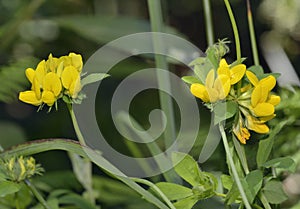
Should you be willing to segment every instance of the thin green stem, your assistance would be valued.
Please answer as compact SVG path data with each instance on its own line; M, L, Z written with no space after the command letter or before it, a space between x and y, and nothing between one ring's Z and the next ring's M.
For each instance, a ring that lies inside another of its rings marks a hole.
M265 209L272 209L272 208L269 203L265 196L262 192L260 192L259 197Z
M25 179L25 183L27 186L31 191L34 195L44 208L45 209L50 209L50 208L45 200L42 196L30 181L29 179Z
M163 92L159 91L160 104L162 109L166 115L167 119L167 126L164 134L166 148L172 145L176 137L175 130L175 120L172 101L171 97ZM148 0L149 13L150 17L151 27L153 32L163 32L163 26L162 13L161 4L160 0ZM158 85L159 89L171 89L170 80L169 76L166 74L161 74L159 70L157 73ZM168 70L168 65L165 57L159 54L155 54L155 61L157 69L163 69ZM163 47L163 41L156 36L153 38L154 51L163 51L158 49Z
M165 147L167 148L171 146L176 138L175 118L174 113L172 99L169 95L159 90L159 96L161 108L165 114L167 121L166 127L164 131L164 139ZM164 28L162 15L161 0L148 0L149 16L150 16L151 28L153 32L163 32ZM161 72L157 70L158 89L164 89L168 92L171 92L171 87L169 75ZM155 58L156 68L168 70L168 65L165 57L159 54L155 54ZM162 40L157 36L153 36L153 44L154 52L159 51L163 51L164 44ZM171 171L165 173L165 176L168 176L170 182L178 182L178 180L171 170Z
M80 143L80 144L85 145L86 145L84 138L80 130L76 117L73 110L72 104L67 104L68 109L71 117L72 121L75 131L75 132Z
M252 51L254 62L255 65L260 65L259 60L258 54L257 45L255 34L255 31L253 21L251 7L250 0L246 0L247 2L247 10L248 24L249 28L250 36Z
M229 144L228 143L227 138L223 125L219 124L219 129L221 133L222 138L225 150L229 163L229 165L231 169L235 183L236 183L241 196L244 204L247 209L251 209L250 203L249 202L246 196L246 194L239 178L239 176L236 169L232 156L230 152Z
M134 181L138 183L141 183L148 186L154 190L165 202L169 207L171 209L176 209L175 207L165 195L156 185L149 181L144 179L134 178L130 178Z
M239 34L236 22L234 16L233 12L230 5L229 0L224 0L227 10L232 26L232 27L234 34L236 48L237 62L240 63L241 63L241 48L240 43Z
M205 17L206 31L207 42L209 46L213 45L214 43L214 32L213 28L212 13L211 7L210 0L203 0L204 16Z

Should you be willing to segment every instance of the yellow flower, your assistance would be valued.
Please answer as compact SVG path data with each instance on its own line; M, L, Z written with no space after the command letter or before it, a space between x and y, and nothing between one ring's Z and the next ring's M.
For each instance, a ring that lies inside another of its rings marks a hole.
M261 134L265 134L269 132L269 128L264 122L266 121L262 121L250 115L247 116L246 124L248 128L249 129Z
M60 80L57 74L53 72L51 72L47 74L44 79L43 86L42 101L48 105L48 106L52 106L55 102L60 94L62 90L62 85Z
M65 67L70 66L72 66L76 68L78 72L81 72L83 66L82 57L80 54L76 54L71 52L68 56L63 56L62 59L64 63L64 65Z
M76 98L78 93L81 89L80 79L80 75L76 68L73 66L67 66L63 71L61 75L61 79L63 87L67 90L67 94L69 94L72 98Z
M228 65L225 59L221 59L220 64L219 62L219 67L217 71L218 75L227 75L230 79L230 84L233 85L240 81L244 75L246 71L246 66L243 64L239 64L231 68L230 69L230 65Z
M238 126L233 127L233 132L238 139L242 144L246 144L246 139L247 141L250 137L250 134L247 128L243 127L242 124L241 119Z
M23 102L37 106L41 105L42 104L41 91L39 86L40 86L38 81L36 77L34 77L32 81L32 86L30 91L28 91L20 92L19 96L19 100L23 101Z
M251 109L256 117L264 117L268 116L273 115L275 110L274 106L276 106L280 101L280 97L275 95L270 94L271 90L275 87L276 83L276 81L275 77L271 75L267 77L260 80L256 77L254 73L247 71L246 73L247 77L254 87L254 88L251 95Z
M205 102L212 102L210 103L216 102L216 101L225 99L228 94L230 90L230 78L226 75L219 75L215 80L215 74L214 69L210 70L206 77L205 86L201 84L198 83L192 84L190 89L192 94L200 99Z

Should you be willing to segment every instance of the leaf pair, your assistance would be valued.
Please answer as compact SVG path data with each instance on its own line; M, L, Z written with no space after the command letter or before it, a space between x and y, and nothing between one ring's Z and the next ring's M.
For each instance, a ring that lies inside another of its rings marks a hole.
M173 163L176 173L192 186L192 188L190 188L180 185L172 183L166 182L161 182L156 184L159 188L171 201L175 201L174 206L178 209L189 209L200 200L208 198L214 196L218 183L216 178L211 174L206 172L202 172L199 168L198 164L190 155L183 153L175 152L172 156Z

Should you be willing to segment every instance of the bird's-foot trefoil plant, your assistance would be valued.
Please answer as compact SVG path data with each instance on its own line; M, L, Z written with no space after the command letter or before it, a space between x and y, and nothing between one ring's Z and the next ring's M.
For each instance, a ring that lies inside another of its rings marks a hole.
M242 54L238 29L229 0L223 0L233 28L236 59L230 59L230 48L233 44L226 38L213 43L212 11L209 0L202 0L205 14L208 44L205 55L195 59L190 63L193 73L178 80L189 87L188 95L211 114L212 125L217 133L215 143L222 142L216 151L224 165L222 169L206 169L205 162L197 162L196 157L202 152L197 147L189 153L174 151L168 156L163 152L163 160L154 162L163 168L166 159L170 159L172 168L157 175L142 178L127 176L101 154L101 150L89 147L81 131L74 109L74 105L81 105L90 95L85 95L85 87L109 76L105 73L94 73L84 72L83 55L72 52L59 58L50 53L47 59L41 61L36 65L23 70L29 85L28 89L24 89L18 93L19 100L29 105L33 105L39 113L46 109L48 114L61 110L63 105L67 106L77 139L45 139L35 140L6 149L0 148L0 208L9 209L68 209L79 209L120 208L131 209L140 208L181 209L204 208L203 203L210 201L220 208L277 209L288 198L282 186L282 176L295 171L297 165L292 158L276 154L271 159L276 137L286 124L292 126L298 121L290 112L284 111L285 105L291 108L299 108L288 103L282 103L280 95L276 93L277 79L280 75L275 73L267 73L259 64L255 35L250 6L250 1L247 1L248 19L254 66L247 66ZM166 132L160 136L163 143L150 142L145 148L149 149L145 152L155 158L163 148L173 145L176 135L176 124L172 99L162 92L159 92L159 101L167 119ZM67 150L73 171L63 175L50 174L31 156L51 150ZM161 2L157 0L148 0L150 23L153 32L160 32L164 31L161 8ZM158 86L164 89L171 88L168 75L161 71L157 71ZM155 54L153 62L157 68L168 68L168 61L159 54ZM131 143L127 144L134 157L142 159L144 150ZM153 49L159 51L162 46L161 40L153 35ZM288 119L280 121L277 109L287 115ZM139 137L152 138L142 131ZM140 124L133 120L138 129L144 129ZM97 166L104 173L93 172ZM300 97L294 96L293 101ZM281 134L281 144L284 139ZM219 144L209 144L215 147ZM146 171L148 165L143 165ZM67 187L68 183L74 187Z

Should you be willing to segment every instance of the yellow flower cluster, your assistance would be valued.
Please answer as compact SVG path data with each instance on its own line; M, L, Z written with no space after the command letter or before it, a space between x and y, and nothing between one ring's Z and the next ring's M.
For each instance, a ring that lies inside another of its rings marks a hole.
M231 85L233 85L240 81L244 75L246 70L246 66L243 64L239 64L231 68L230 67L227 63L225 59L221 59L220 64L219 62L219 67L217 70L217 76L215 79L215 70L211 69L208 74L205 81L205 85L203 85L199 83L195 83L191 85L191 93L205 102L212 102L210 103L216 102L216 101L225 99L228 95L231 88Z
M36 69L27 68L25 72L27 78L31 84L31 90L20 92L19 99L24 102L30 104L37 106L44 104L46 104L51 107L58 99L65 95L73 99L77 97L79 92L81 89L81 80L80 76L83 64L81 54L69 53L69 56L64 56L57 58L52 56L52 54L49 55L48 60L43 60L37 65Z
M265 123L275 117L275 106L280 103L280 97L270 92L276 86L276 80L274 76L270 75L260 80L256 76L253 72L247 70L246 75L250 83L248 87L247 85L248 90L242 93L240 97L240 100L238 99L239 108L244 116L242 118L240 115L239 121L239 125L235 126L233 130L235 134L240 141L245 144L247 139L249 139L250 135L249 133L245 133L241 130L244 128L242 124L246 124L245 125L248 129L256 132L261 134L265 134L269 132L269 127ZM251 94L250 100L244 98ZM244 123L242 121L244 117Z
M280 103L280 97L270 92L276 86L276 80L274 76L270 75L260 80L257 77L254 73L246 69L245 64L239 64L232 66L228 65L225 59L221 59L217 70L213 69L210 70L207 75L204 84L198 83L193 83L190 88L192 94L206 103L214 103L226 101L232 101L236 103L238 107L238 111L235 113L236 117L233 124L233 132L240 142L244 144L250 138L250 134L249 130L251 130L261 134L265 134L269 132L269 128L265 123L274 117L275 106ZM240 83L240 86L235 84Z
M18 157L13 157L9 159L2 162L1 163L1 170L7 180L18 182L22 181L35 175L39 175L43 172L43 168L38 164L36 164L35 159L32 157L25 157L25 158L22 156Z

